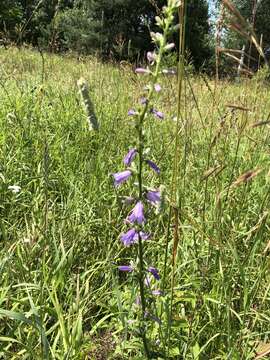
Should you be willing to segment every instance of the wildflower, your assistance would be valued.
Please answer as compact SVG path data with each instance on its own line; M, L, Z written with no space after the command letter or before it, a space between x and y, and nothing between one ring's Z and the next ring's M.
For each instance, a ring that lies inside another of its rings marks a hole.
M134 109L130 109L128 112L129 117L130 116L133 116L137 114L137 113Z
M150 70L149 69L141 68L136 68L135 71L135 73L140 74L149 74L150 72Z
M144 280L144 283L146 287L150 287L151 283L151 278L148 276L146 276Z
M150 160L146 160L147 164L158 174L160 174L160 169L154 162Z
M160 280L160 278L158 270L154 267L149 267L148 269L148 273L149 272L153 275L156 280Z
M147 52L147 59L150 64L153 65L156 60L157 56L155 52L149 52L151 51Z
M135 269L131 266L129 265L123 265L118 267L119 271L130 272L131 272Z
M137 150L134 148L132 148L132 150L131 148L125 157L124 160L123 159L125 165L127 166L131 166L130 165L135 157L137 153Z
M140 200L135 206L128 217L127 218L127 222L134 223L143 224L145 221L144 213L143 204Z
M156 92L160 92L161 90L161 85L160 84L156 84L155 83L154 88Z
M150 234L148 234L142 231L141 231L135 235L136 240L140 239L139 238L139 235L141 239L144 240L148 240L150 238Z
M112 174L114 178L114 186L116 187L118 186L127 180L132 174L133 173L129 170L127 170L117 173Z
M21 187L17 185L10 185L12 186L8 186L8 190L10 190L14 193L19 193L21 191Z
M166 51L172 50L175 46L175 44L174 43L170 43L168 44L164 47L165 52Z
M153 108L151 111L154 115L155 116L161 120L165 119L164 118L164 114L160 111L157 110Z
M152 204L156 204L160 202L161 200L161 194L159 190L149 190L148 192L147 190L146 197Z
M161 290L153 290L152 293L154 296L159 296L163 294Z
M162 40L163 42L163 38L164 38L162 34L158 32L155 33L153 32L150 33L152 39L153 39L154 42L161 43Z
M142 105L146 105L148 103L148 99L144 97L143 96L140 100L140 102Z
M120 236L121 240L124 245L125 246L129 246L133 244L138 241L138 234L137 234L135 229L131 229L125 233Z
M143 240L147 240L150 238L150 234L148 234L142 231L138 232L134 229L133 228L124 233L125 234L121 234L120 238L124 246L129 246L139 241L139 237Z
M135 300L135 305L141 305L141 297L139 296L137 296Z

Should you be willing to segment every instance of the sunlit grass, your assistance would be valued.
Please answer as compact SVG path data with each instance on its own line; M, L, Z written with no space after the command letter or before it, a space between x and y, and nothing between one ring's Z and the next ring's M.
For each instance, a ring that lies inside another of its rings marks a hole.
M0 49L0 228L1 232L0 271L0 357L8 359L137 359L141 355L133 349L125 349L118 319L117 290L119 285L116 264L129 257L129 250L122 248L118 237L123 227L121 200L117 202L110 174L121 168L122 158L134 139L127 112L140 97L145 78L136 76L128 65L102 64L93 57L80 62L75 59L44 54L44 64L39 53L28 50ZM189 77L185 84L181 116L182 127L179 136L181 153L179 170L180 182L178 196L181 201L180 226L180 239L176 270L172 358L179 359L253 359L259 342L269 343L270 300L269 289L269 198L270 192L269 173L269 124L251 126L256 123L270 120L270 104L269 89L253 79L236 84L225 81L220 83L215 94L213 82L198 75ZM162 170L159 181L169 189L173 160L173 149L176 108L176 78L163 78L161 95L156 99L158 106L166 115L165 121L152 120L146 127L147 135L151 141L152 157L157 160ZM88 131L88 125L76 83L81 76L87 79L101 130L96 135ZM167 224L166 219L157 222L148 250L150 256L162 266ZM249 181L236 182L241 174L262 170ZM14 185L22 187L17 193L7 188Z

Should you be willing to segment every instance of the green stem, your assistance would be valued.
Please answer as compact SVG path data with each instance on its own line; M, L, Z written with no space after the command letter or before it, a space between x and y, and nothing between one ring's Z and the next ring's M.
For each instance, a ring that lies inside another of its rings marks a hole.
M150 355L148 345L144 323L145 314L146 308L145 296L144 287L144 256L143 245L141 237L139 231L139 242L138 240L139 246L139 283L140 293L142 308L142 325L141 334L143 342L145 352L147 359L150 359ZM139 119L138 130L139 145L138 149L139 159L138 177L139 197L140 202L143 196L143 172L142 174L143 166L143 122L146 111L145 111L144 115L142 114Z
M153 96L154 92L154 86L158 78L160 71L161 61L164 51L166 40L170 25L167 21L164 31L163 36L156 62L156 67L153 75L150 89L147 100L144 107L140 113L138 117L137 129L138 133L138 154L139 158L138 175L138 179L139 201L143 201L143 166L144 162L143 153L144 146L143 131L143 126L146 115L149 108L149 104ZM139 275L138 277L140 293L142 308L142 316L141 321L142 325L141 330L141 335L144 347L146 358L151 359L150 354L144 322L145 317L146 305L144 283L144 254L143 243L139 232L138 246L139 250L138 252L139 264Z
M166 44L166 39L165 35L168 30L168 25L164 32L164 40L160 48L157 60L156 65L155 71L153 75L153 79L152 83L146 103L142 111L139 116L137 129L138 131L138 153L139 157L138 178L139 198L140 202L143 198L143 161L144 163L143 154L143 147L144 149L143 140L143 125L149 106L149 104L153 96L154 92L154 85L158 78L160 69L161 61L164 50L164 44ZM142 324L143 324L145 316L146 307L144 285L144 255L143 242L139 233L139 239L138 243L139 251L139 285L140 293L142 308ZM143 326L141 335L143 342L144 348L147 359L150 359L150 355L146 333L144 325Z

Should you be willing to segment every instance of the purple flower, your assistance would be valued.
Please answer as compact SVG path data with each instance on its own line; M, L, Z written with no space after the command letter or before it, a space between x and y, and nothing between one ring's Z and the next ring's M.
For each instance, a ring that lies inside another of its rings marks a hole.
M161 90L161 85L160 84L156 84L155 83L154 88L156 92L160 92Z
M130 229L125 233L120 236L122 242L124 246L129 246L137 242L138 240L138 235L135 229Z
M151 65L153 65L157 57L157 55L153 52L149 52L151 51L147 52L147 59Z
M135 304L137 305L141 305L141 297L139 296L137 296L135 300Z
M130 223L134 223L143 224L145 221L144 213L143 204L140 200L135 206L131 212L129 216L128 216L126 221Z
M149 311L146 310L144 314L144 318L146 318L150 316L150 315Z
M160 169L154 162L150 160L146 160L147 164L158 174L160 174Z
M131 166L130 165L135 157L137 153L137 150L134 148L132 148L132 150L131 148L125 157L124 160L123 159L125 165L127 166Z
M146 105L148 103L148 99L144 97L143 96L140 100L140 102L142 105Z
M127 180L132 174L133 173L129 170L127 170L117 173L112 174L114 178L114 186L116 187L118 186Z
M148 240L150 238L150 234L148 234L142 231L141 231L135 235L136 240L138 241L139 237L140 234L140 238L143 240Z
M149 69L141 68L136 68L135 71L135 73L140 74L149 74L150 72L150 70Z
M130 109L128 112L129 117L130 116L133 116L137 114L137 113L134 109Z
M157 110L153 108L151 111L154 115L155 116L159 119L162 120L164 119L164 114L160 111Z
M123 265L118 267L119 271L130 272L132 272L134 270L132 266L128 265Z
M129 246L139 241L139 235L142 240L148 240L150 237L150 235L141 231L140 232L136 232L136 230L132 228L133 229L128 230L127 232L120 235L120 238L124 246Z
M156 280L160 280L160 277L158 271L155 267L149 267L148 269L148 273L149 272L153 275Z
M161 200L161 194L159 190L149 190L148 192L147 190L146 197L151 203L155 204L160 202Z
M163 294L161 290L153 290L152 293L154 296L159 296Z
M144 283L146 287L150 287L151 283L151 278L148 276L146 276L144 280Z

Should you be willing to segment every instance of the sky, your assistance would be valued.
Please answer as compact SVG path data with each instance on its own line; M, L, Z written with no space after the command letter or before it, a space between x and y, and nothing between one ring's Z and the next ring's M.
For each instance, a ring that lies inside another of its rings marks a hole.
M211 16L211 18L215 18L215 11L214 0L207 0L207 1L209 5L209 9Z

